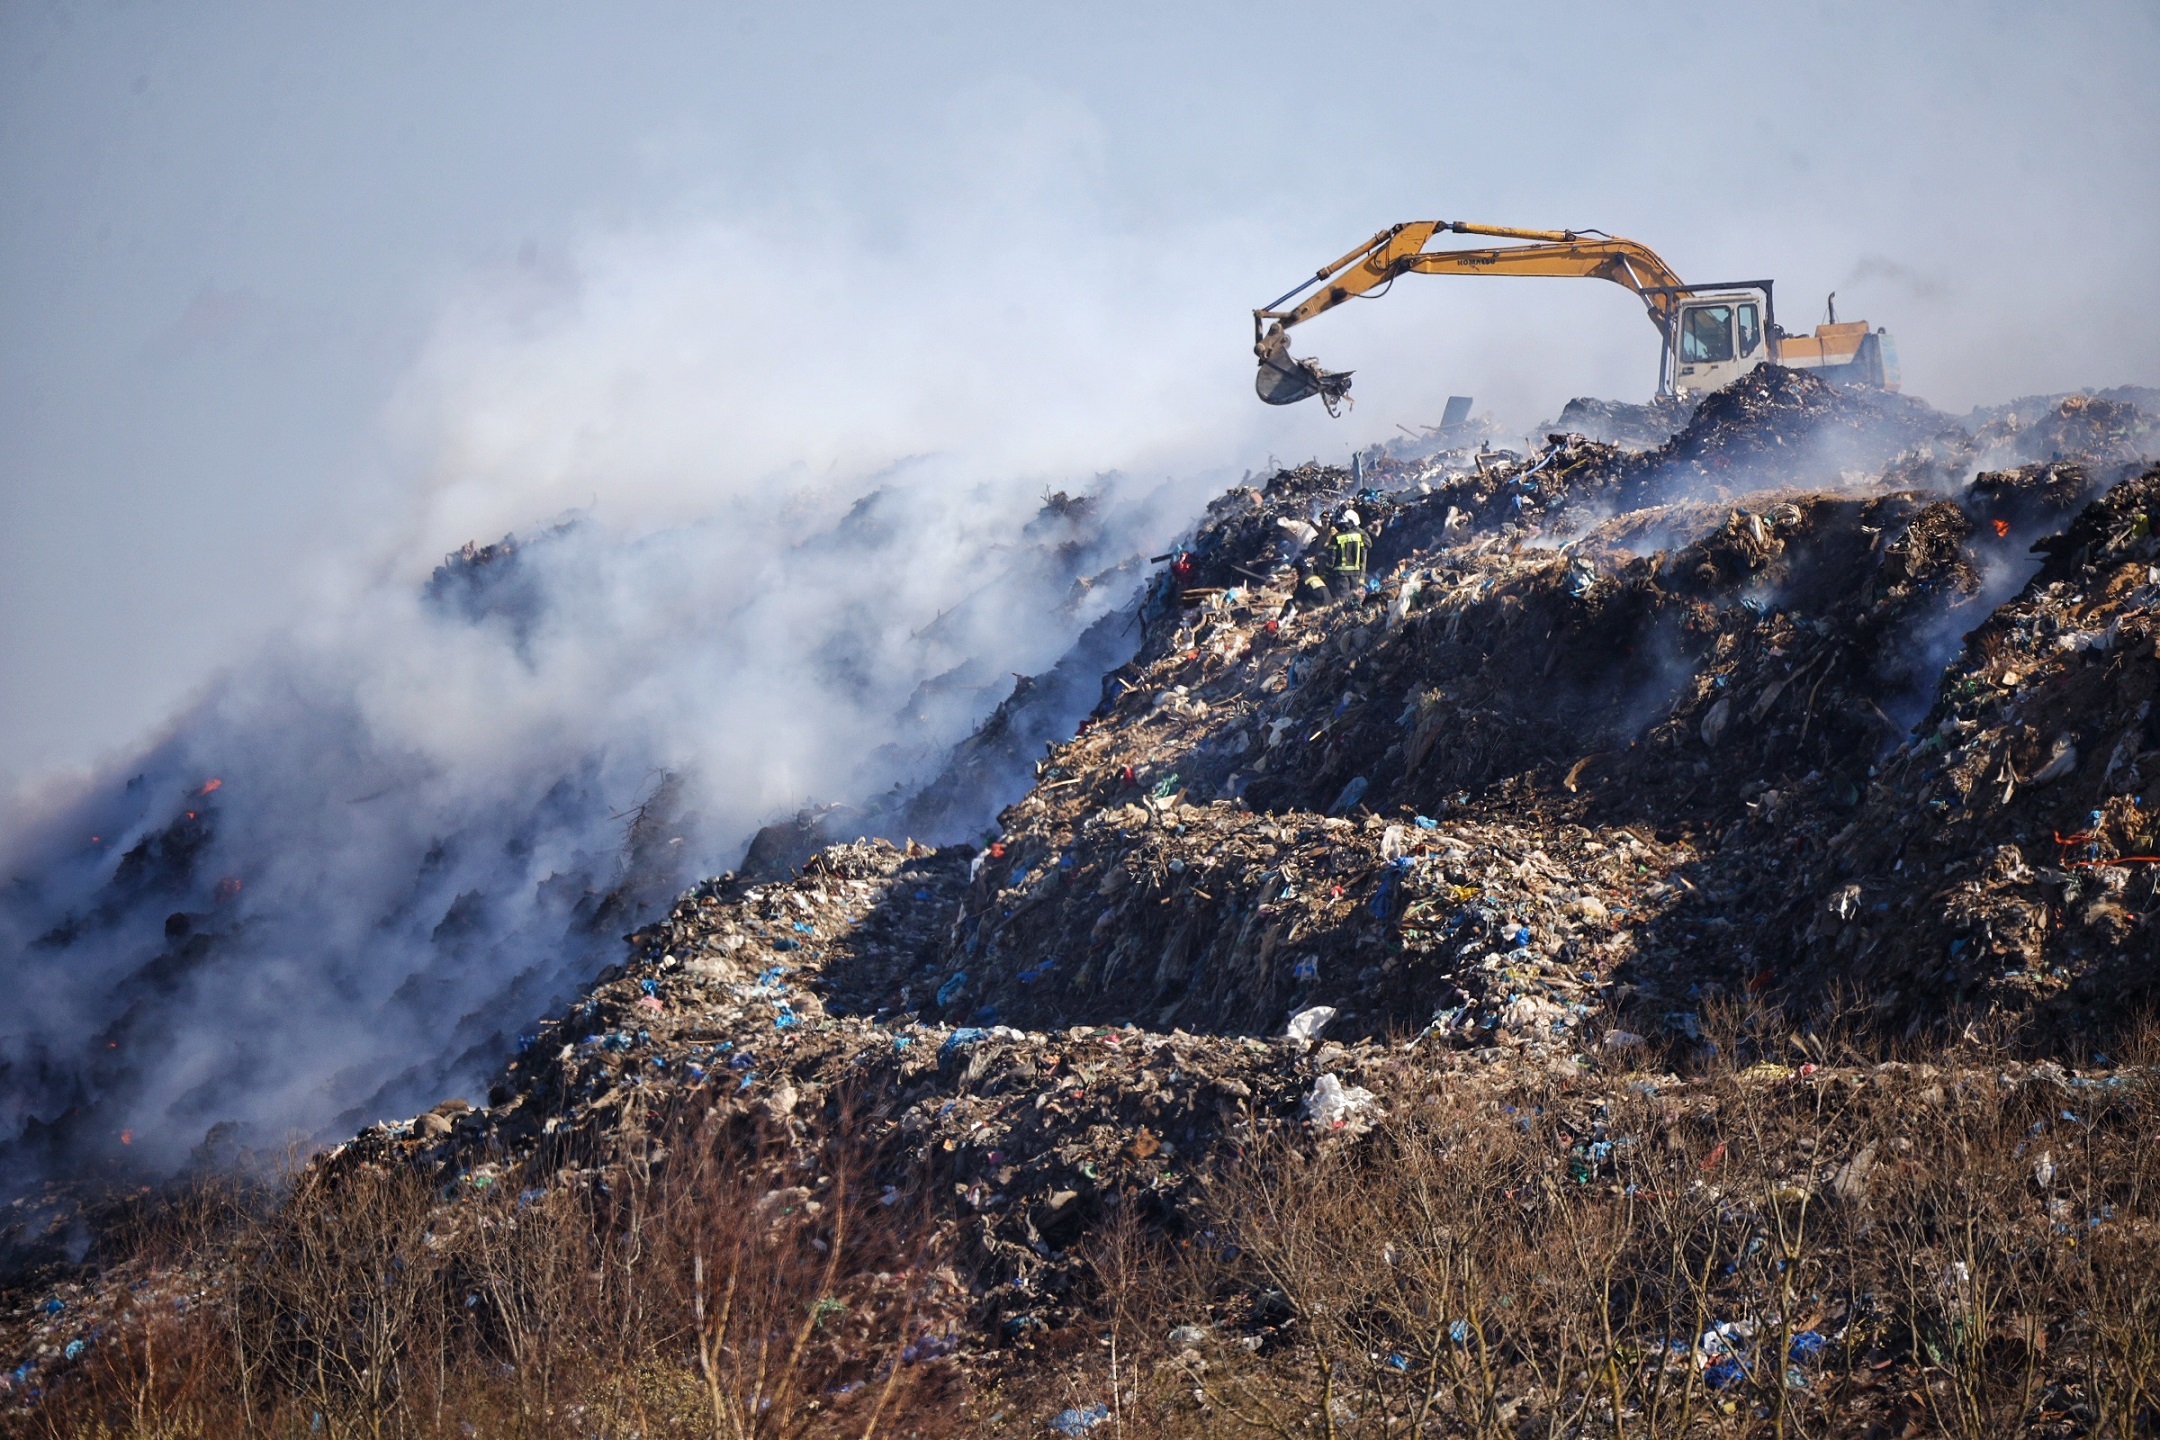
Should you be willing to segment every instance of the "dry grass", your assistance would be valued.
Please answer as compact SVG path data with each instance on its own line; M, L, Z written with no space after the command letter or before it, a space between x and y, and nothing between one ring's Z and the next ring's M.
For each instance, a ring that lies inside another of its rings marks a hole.
M124 1437L326 1436L692 1436L746 1440L943 1433L956 1400L936 1366L920 1363L959 1319L967 1293L948 1263L950 1233L880 1173L878 1156L832 1135L728 1132L703 1119L683 1121L542 1192L486 1187L445 1199L403 1167L303 1171L282 1198L246 1188L203 1187L167 1204L132 1237L127 1267L141 1297L35 1409L9 1417L9 1429L28 1435Z
M1121 1376L1112 1387L1106 1355L1069 1369L1034 1398L1037 1412L1089 1395L1115 1408L1095 1435L1470 1436L2149 1436L2160 1432L2160 1096L2148 1074L2111 1086L2002 1085L1996 1055L1971 1044L1879 1075L1872 1066L1799 1065L1836 1058L1821 1043L1728 1027L1718 1054L1680 1100L1651 1084L1585 1099L1558 1084L1456 1085L1396 1099L1390 1118L1357 1144L1272 1140L1215 1180L1213 1225L1137 1264L1114 1248L1103 1257L1104 1338L1116 1335ZM1791 1062L1788 1075L1763 1066L1766 1049ZM1130 1294L1132 1273L1159 1277Z
M2160 1096L2148 1043L2104 1084L2002 1079L2003 1051L1970 1040L1889 1066L1756 1018L1728 1018L1685 1082L1593 1083L1534 1069L1405 1080L1370 1135L1317 1140L1280 1126L1215 1171L1205 1216L1166 1214L1145 1194L1111 1195L1085 1245L1093 1280L1067 1325L963 1368L930 1360L963 1335L975 1299L955 1230L909 1174L831 1128L753 1131L685 1117L538 1192L435 1194L402 1168L307 1171L289 1194L202 1190L160 1208L129 1240L136 1299L63 1383L7 1425L36 1436L793 1437L1041 1433L1059 1414L1092 1439L1248 1434L1310 1440L1424 1436L2092 1436L2160 1435Z

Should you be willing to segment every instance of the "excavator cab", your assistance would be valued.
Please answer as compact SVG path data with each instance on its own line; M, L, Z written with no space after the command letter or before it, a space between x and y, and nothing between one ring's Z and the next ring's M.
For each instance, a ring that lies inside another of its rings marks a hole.
M1769 357L1766 296L1750 289L1722 294L1689 296L1677 306L1668 345L1672 373L1671 389L1681 392L1704 392L1720 388Z
M1770 281L1724 282L1714 287L1667 286L1646 292L1671 297L1660 393L1701 394L1723 387L1766 360L1788 368L1808 371L1831 383L1892 391L1899 390L1900 378L1895 349L1888 332L1860 322L1836 323L1833 303L1830 320L1807 335L1789 334L1776 324Z

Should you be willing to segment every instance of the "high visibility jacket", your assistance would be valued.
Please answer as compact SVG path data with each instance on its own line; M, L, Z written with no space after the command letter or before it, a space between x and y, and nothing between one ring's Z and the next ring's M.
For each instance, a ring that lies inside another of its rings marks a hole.
M1362 574L1365 569L1369 543L1367 537L1359 530L1336 531L1329 540L1333 555L1332 569L1338 573Z

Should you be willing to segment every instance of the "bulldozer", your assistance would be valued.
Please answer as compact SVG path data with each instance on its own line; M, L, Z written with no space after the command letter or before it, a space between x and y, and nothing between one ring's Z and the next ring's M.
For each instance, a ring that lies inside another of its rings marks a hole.
M1809 371L1833 382L1895 391L1901 383L1896 355L1889 333L1862 322L1837 323L1833 293L1827 321L1808 335L1789 335L1776 323L1771 279L1688 285L1647 246L1595 230L1543 230L1422 220L1386 228L1254 313L1258 397L1280 406L1319 396L1332 415L1348 402L1351 374L1290 356L1288 330L1353 298L1377 298L1402 274L1433 274L1588 277L1609 280L1637 293L1661 339L1657 396L1684 398L1717 389L1763 362ZM1426 248L1445 233L1532 242L1484 248Z

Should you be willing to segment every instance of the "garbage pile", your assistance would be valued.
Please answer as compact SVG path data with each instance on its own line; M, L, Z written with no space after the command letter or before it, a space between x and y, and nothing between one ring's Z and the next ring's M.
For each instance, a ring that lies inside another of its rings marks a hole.
M1917 733L1885 762L1850 824L1833 840L1834 888L1808 896L1811 914L1792 904L1784 920L1802 936L1793 958L1818 985L1838 976L1879 991L1879 1003L1918 1024L1948 999L1972 1008L2030 1014L2072 1034L2097 1034L2125 1003L2150 1002L2155 990L2150 925L2160 853L2160 823L2145 802L2160 771L2160 669L2151 604L2160 594L2160 468L2118 484L2035 547L2045 558L2023 590L1967 635ZM2025 494L1992 475L1987 492L2013 511ZM2045 497L2065 466L2034 467L2031 489Z
M2119 387L2113 390L2048 397L2028 397L2005 405L1976 410L1968 420L1975 448L1990 453L1992 464L2005 461L2046 462L2081 456L2102 463L2120 464L2150 458L2160 449L2160 391L2142 387Z
M1052 752L1052 769L1074 772L1071 790L1043 789L1006 815L1004 836L980 855L935 997L935 1015L952 1023L1051 1025L1068 1018L1161 1030L1177 1026L1278 1035L1296 1014L1327 1006L1335 1034L1572 1052L1610 974L1635 955L1634 924L1671 887L1666 878L1691 851L1621 827L1529 826L1473 818L1447 823L1420 813L1266 813L1208 794L1207 756L1153 742L1145 765L1115 763L1123 751L1107 727ZM1165 743L1210 704L1187 695L1154 708L1140 739ZM1353 776L1328 809L1357 811L1362 788Z
M1632 450L1651 450L1662 445L1685 424L1694 409L1695 397L1665 397L1640 405L1591 397L1575 397L1564 406L1557 420L1544 424L1542 432L1579 433L1590 439Z
M906 1006L952 1004L959 989L939 967L972 865L965 846L936 851L869 840L827 847L795 879L764 885L724 876L684 895L666 920L633 935L634 957L595 986L579 1006L520 1041L520 1050L480 1109L455 1099L411 1120L375 1125L322 1158L328 1169L395 1162L424 1168L446 1196L502 1185L541 1194L550 1186L590 1184L683 1106L719 1111L769 1135L789 1133L815 1113L869 1141L897 1141L910 1167L924 1166L970 1225L975 1259L996 1282L984 1287L984 1323L1011 1339L1048 1325L1080 1267L1070 1248L1115 1195L1165 1214L1190 1211L1198 1200L1197 1166L1225 1137L1288 1124L1323 1078L1335 1100L1319 1128L1344 1130L1375 1067L1390 1062L1382 1048L1080 1025L1026 1032L1005 1024L926 1025Z
M1218 1157L1270 1131L1337 1145L1435 1085L1532 1086L1589 1117L1609 1094L1687 1094L1664 1060L1708 1043L1701 1014L1719 997L1808 1003L1857 986L1891 1026L1940 1029L1993 1007L2079 1058L2155 987L2150 922L2160 838L2148 791L2160 764L2160 663L2149 608L2160 591L2160 478L2151 423L2131 401L2076 397L1969 427L1911 400L1839 389L1769 366L1704 401L1654 450L1559 432L1525 454L1475 450L1292 468L1220 496L1143 595L1057 676L1023 685L912 805L885 810L937 838L967 793L1033 776L980 842L929 848L903 836L823 845L832 814L780 827L745 869L695 886L571 1009L533 1030L479 1109L460 1101L361 1133L320 1164L423 1166L444 1192L583 1183L685 1106L779 1134L812 1115L894 1143L970 1227L983 1336L1020 1345L1080 1304L1077 1247L1118 1200L1171 1230L1203 1223L1203 1178ZM1322 531L1347 504L1373 538L1370 573L1352 593L1331 592L1312 568ZM1075 734L1044 735L1032 696L1100 685L1101 703ZM1786 1084L1797 1072L1771 1064L1749 1083Z
M571 1011L527 1038L481 1108L454 1099L410 1120L375 1125L317 1161L327 1176L382 1163L418 1167L449 1203L500 1186L531 1203L553 1188L621 1184L626 1155L666 1163L642 1142L685 1113L726 1116L747 1134L812 1136L838 1124L891 1147L897 1172L927 1176L967 1227L975 1323L994 1349L1070 1324L1087 1295L1083 1242L1120 1205L1177 1234L1207 1224L1206 1177L1214 1163L1272 1133L1342 1144L1437 1089L1530 1107L1553 1132L1562 1163L1604 1164L1607 1117L1652 1095L1666 1117L1716 1117L1715 1081L1665 1071L1666 1049L1628 1030L1574 1031L1543 1005L1520 1005L1480 1037L1463 1027L1386 1042L1330 1038L1337 1016L1325 1005L1307 1006L1269 1037L1082 1024L1056 1029L925 1022L917 1012L875 1003L935 982L923 1009L967 1003L938 966L969 892L972 861L960 847L934 852L874 840L829 847L796 879L764 885L724 877L685 895L666 920L636 934L634 956ZM1791 1065L1762 1061L1737 1079L1768 1094L1801 1083L1820 1089L1939 1087L1958 1078L1928 1067L1842 1065L1827 1055L1796 1054ZM1984 1085L2018 1085L2027 1074L2068 1085L2114 1084L2106 1072L2011 1064L1979 1075ZM1503 966L1526 997L1563 979L1528 945Z
M722 1105L766 1126L843 1104L946 1176L996 1282L992 1307L1009 1335L1047 1321L1072 1284L1070 1249L1112 1193L1142 1194L1162 1217L1190 1213L1210 1155L1270 1127L1355 1135L1417 1076L1551 1072L1607 1084L1656 1046L1700 1042L1696 1010L1710 998L1882 981L1891 1008L1953 1001L1916 956L1986 951L2037 943L2074 901L2092 985L2134 986L2130 954L2151 881L2122 858L2153 844L2138 823L2153 644L2143 627L2157 471L2083 510L2113 463L2087 456L1983 473L1953 490L1781 486L1734 497L1716 492L1782 453L1804 475L1872 446L1890 478L1985 447L1916 403L1854 397L1802 375L1766 370L1701 404L1680 433L1648 456L1562 435L1535 453L1437 473L1430 458L1341 469L1302 465L1220 497L1130 617L1144 638L1077 735L1043 745L1031 787L979 846L861 841L824 847L785 880L769 867L697 886L578 1007L528 1038L483 1110L450 1106L362 1134L330 1163L393 1157L436 1168L446 1186L554 1183L675 1104ZM1365 594L1330 599L1302 565L1334 507L1357 504L1375 545ZM970 775L1019 763L1032 738L1027 682L953 762ZM2011 1004L2060 985L2043 960L1994 987ZM1976 840L1969 774L2010 795ZM2065 848L2025 861L2014 847L2038 817ZM2042 572L1990 619L2036 537ZM2071 804L2094 810L2074 835L2053 817Z

